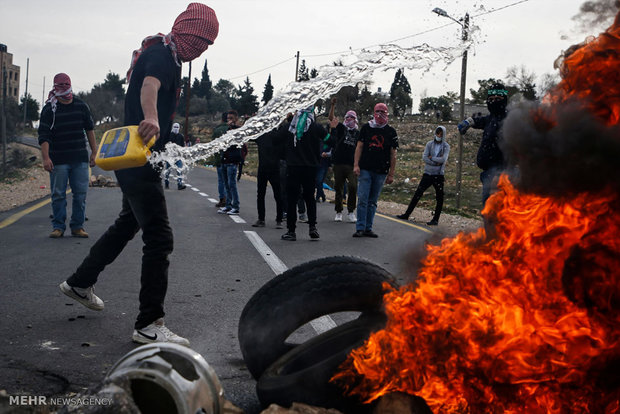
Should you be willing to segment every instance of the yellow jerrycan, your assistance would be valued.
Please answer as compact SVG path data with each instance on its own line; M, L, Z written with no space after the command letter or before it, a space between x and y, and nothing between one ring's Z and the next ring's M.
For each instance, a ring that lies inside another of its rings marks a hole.
M144 145L142 137L138 134L138 126L132 125L113 129L106 131L101 140L96 157L95 164L104 170L116 170L144 166L151 153L149 149L155 142L156 138L154 135L146 146Z

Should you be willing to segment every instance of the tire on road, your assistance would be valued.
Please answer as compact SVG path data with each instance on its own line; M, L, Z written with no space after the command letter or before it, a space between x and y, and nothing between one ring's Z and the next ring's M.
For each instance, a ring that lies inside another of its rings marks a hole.
M287 337L302 325L327 314L346 311L375 312L382 308L383 290L383 282L396 288L396 282L386 270L373 263L361 258L345 256L338 256L318 259L296 266L270 280L253 295L244 308L240 317L238 335L241 350L245 363L253 377L258 379L266 368L292 348L286 341Z
M257 394L261 403L266 406L274 403L284 407L288 407L295 402L328 408L335 408L342 411L360 413L370 411L371 407L363 405L358 399L351 397L344 397L342 391L329 381L352 350L362 345L372 332L382 329L385 325L386 316L379 312L371 315L366 314L355 320L346 323L321 334L296 347L282 356L264 371L257 384Z

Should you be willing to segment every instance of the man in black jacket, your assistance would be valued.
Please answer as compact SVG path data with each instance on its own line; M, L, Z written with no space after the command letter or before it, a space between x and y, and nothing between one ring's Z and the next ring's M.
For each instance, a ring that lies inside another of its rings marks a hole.
M283 211L281 199L280 166L280 159L277 147L277 139L278 129L273 130L260 136L256 140L258 151L257 193L257 204L258 220L251 226L256 227L265 227L265 199L267 188L267 183L270 183L276 204L276 228L282 228Z
M164 324L164 302L168 285L169 254L173 251L173 236L168 217L164 192L159 173L152 164L148 163L141 167L123 169L115 171L122 193L122 207L117 219L91 248L88 255L72 276L59 286L62 292L90 309L100 311L104 310L104 303L94 292L94 285L103 269L115 260L130 240L141 230L144 243L140 281L139 312L134 325L132 340L139 343L170 342L183 345L190 345L188 340L170 331ZM198 57L213 43L218 33L219 25L214 11L202 3L192 3L176 18L170 34L149 36L143 40L142 47L134 52L127 78L129 83L125 101L124 125L138 125L138 132L146 144L153 136L159 138L152 149L160 151L170 132L181 81L181 65Z
M508 92L502 83L496 83L488 90L487 107L489 110L490 114L484 117L468 118L458 124L458 129L461 134L465 134L468 128L471 127L478 129L483 129L483 135L477 155L477 166L483 170L479 176L483 186L482 193L482 200L483 208L488 198L496 189L497 179L504 169L504 157L499 145L502 138L502 128L503 122L507 115Z
M287 191L287 224L288 232L281 236L283 240L296 241L296 235L295 231L297 218L296 209L296 203L299 197L300 189L307 208L309 231L309 235L313 240L320 237L316 227L317 220L316 207L316 201L314 197L317 170L320 158L321 147L328 134L326 130L314 121L313 107L309 107L296 113L285 135L286 143L287 181L286 185Z

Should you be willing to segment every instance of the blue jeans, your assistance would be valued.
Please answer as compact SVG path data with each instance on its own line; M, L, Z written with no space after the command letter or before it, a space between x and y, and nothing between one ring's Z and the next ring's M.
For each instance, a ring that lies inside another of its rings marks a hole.
M226 190L226 178L224 170L223 165L220 165L216 167L217 171L218 183L218 194L220 199L222 199L226 198L227 191Z
M325 194L323 184L329 168L329 162L322 161L317 169L316 182L316 196L317 202L320 198L325 199Z
M357 208L357 215L356 230L361 231L368 231L372 230L373 222L377 207L377 202L387 175L388 174L381 174L361 169L358 180L357 197L358 201Z
M165 176L165 184L167 187L169 183L170 169L171 165L167 162L166 163L166 171L167 169ZM176 167L178 168L176 172L177 172L178 175L180 170L183 166L182 160L177 160L175 163ZM181 176L177 175L177 183L179 187L183 184Z
M73 230L77 230L82 228L85 220L85 210L86 198L89 182L88 162L78 162L70 164L61 164L55 165L50 175L51 195L53 216L52 223L53 229L59 229L63 231L66 229L66 207L67 203L66 199L67 183L70 185L72 192L72 213L69 227Z
M233 209L238 210L240 205L238 193L237 188L237 172L238 164L222 164L222 168L224 172L225 176L226 184L226 207L229 209Z

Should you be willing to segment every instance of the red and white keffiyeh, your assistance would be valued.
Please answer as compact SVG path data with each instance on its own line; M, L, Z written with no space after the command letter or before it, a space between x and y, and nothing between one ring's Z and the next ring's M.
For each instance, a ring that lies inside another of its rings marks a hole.
M169 47L178 66L183 62L188 62L195 59L207 49L209 45L213 44L219 32L219 23L216 15L213 9L201 3L190 3L185 11L180 14L176 19L173 25L171 32L165 35L162 33L145 38L142 42L140 49L135 50L132 55L132 59L130 68L127 73L127 83L130 82L132 72L138 59L143 52L150 47L161 42L165 45Z

